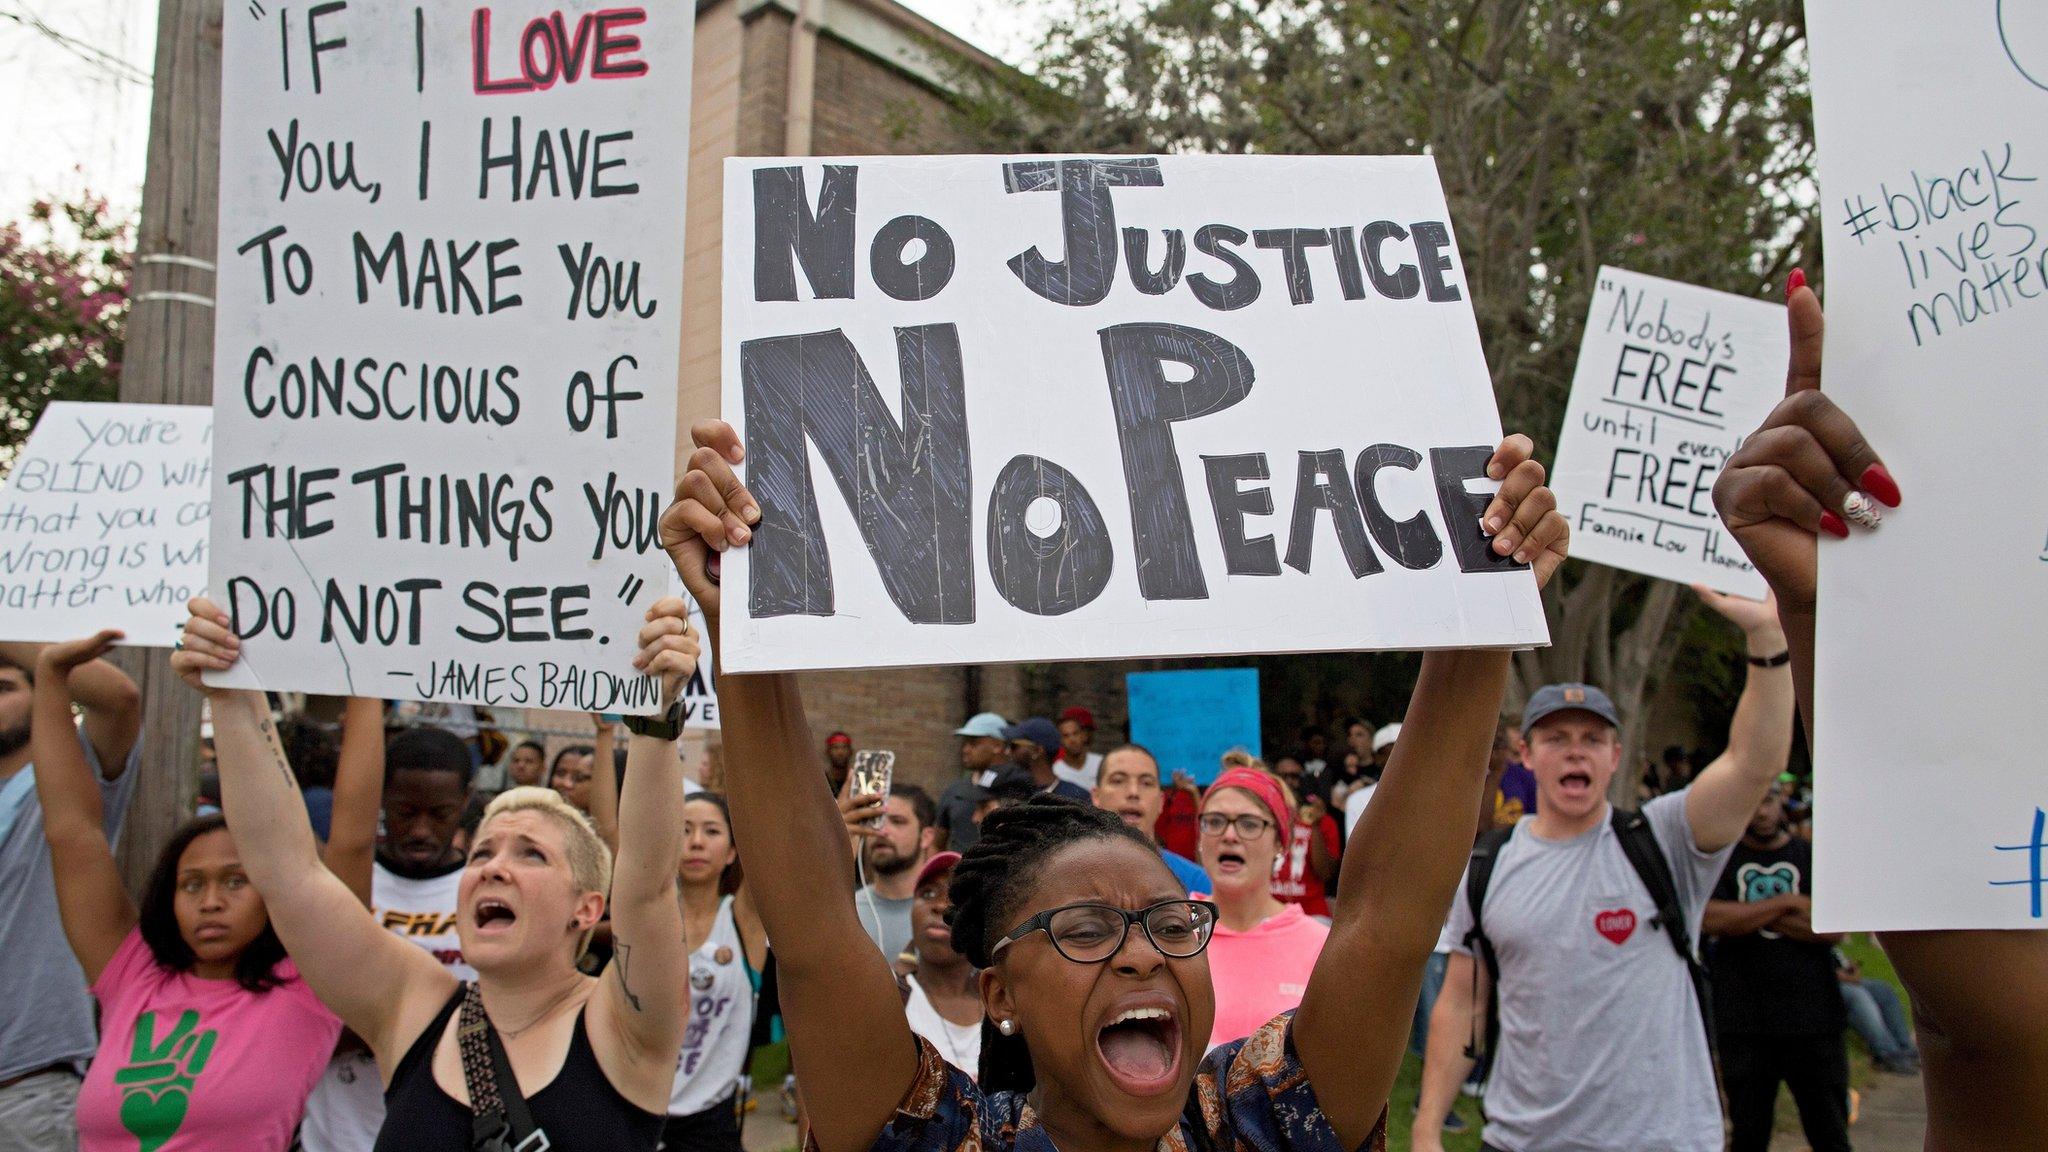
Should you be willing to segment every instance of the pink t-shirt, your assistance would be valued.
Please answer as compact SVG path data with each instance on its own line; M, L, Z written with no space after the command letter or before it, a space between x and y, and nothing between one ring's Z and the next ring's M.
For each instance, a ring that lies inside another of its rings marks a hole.
M1292 904L1247 932L1235 932L1218 923L1207 950L1217 1012L1207 1048L1247 1037L1281 1013L1298 1007L1330 929L1306 914L1300 905Z
M77 1098L81 1152L193 1152L222 1149L281 1152L289 1146L308 1094L326 1066L341 1029L340 1021L313 995L289 960L276 969L285 982L264 993L249 992L232 980L207 980L160 969L138 929L130 933L91 990L101 1005L101 1044Z

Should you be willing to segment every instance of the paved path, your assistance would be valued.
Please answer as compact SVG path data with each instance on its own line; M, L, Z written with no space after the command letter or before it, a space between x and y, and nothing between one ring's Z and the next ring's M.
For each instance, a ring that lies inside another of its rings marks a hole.
M1856 1152L1923 1152L1927 1108L1921 1078L1881 1074L1863 1096L1860 1122L1851 1129L1851 1139ZM1781 1134L1773 1141L1772 1152L1804 1152L1809 1148L1802 1136Z

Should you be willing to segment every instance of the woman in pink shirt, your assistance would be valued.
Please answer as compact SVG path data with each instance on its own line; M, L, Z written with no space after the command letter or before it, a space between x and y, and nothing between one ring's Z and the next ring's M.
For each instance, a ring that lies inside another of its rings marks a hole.
M1330 929L1294 904L1284 903L1272 893L1273 874L1293 808L1275 777L1255 767L1232 767L1220 775L1204 796L1200 818L1200 862L1212 880L1220 917L1207 950L1215 996L1215 1015L1208 1048L1247 1037L1278 1015L1298 1007Z
M121 634L105 631L94 638L46 648L36 671L33 735L36 783L52 853L62 927L100 1005L101 1044L78 1096L79 1146L85 1152L195 1152L204 1148L281 1152L289 1146L306 1098L323 1070L342 1026L298 977L243 866L222 817L204 817L185 824L164 847L137 909L124 888L102 828L100 796L73 729L68 682L72 670L105 654Z

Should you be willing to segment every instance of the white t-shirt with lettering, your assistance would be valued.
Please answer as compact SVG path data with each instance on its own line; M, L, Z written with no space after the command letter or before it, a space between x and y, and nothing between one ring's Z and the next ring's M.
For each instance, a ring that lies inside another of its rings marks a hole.
M1721 1152L1725 1144L1718 1096L1701 1014L1687 968L1663 932L1651 924L1655 911L1650 893L1627 859L1607 817L1595 829L1566 842L1541 841L1524 818L1497 855L1483 910L1485 930L1499 958L1500 1039L1486 1093L1486 1143L1514 1152ZM1712 854L1698 850L1685 814L1685 791L1655 799L1643 808L1668 863L1694 941L1698 940L1704 908L1734 845ZM1462 881L1439 947L1465 954L1472 917Z
M372 1055L359 1049L335 1055L308 1099L301 1134L304 1152L372 1152L385 1112L382 1083ZM443 875L414 880L391 872L379 862L372 866L372 912L379 925L435 955L459 981L476 980L475 970L464 962L456 926L459 887L463 871L460 863Z

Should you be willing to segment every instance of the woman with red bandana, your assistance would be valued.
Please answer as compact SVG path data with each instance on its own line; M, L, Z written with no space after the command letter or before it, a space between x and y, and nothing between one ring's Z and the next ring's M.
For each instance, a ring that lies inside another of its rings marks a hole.
M1216 1008L1207 1048L1245 1038L1276 1017L1299 1006L1330 929L1306 913L1301 905L1281 901L1273 892L1274 869L1293 821L1288 818L1293 810L1278 779L1257 768L1239 766L1225 770L1204 795L1200 818L1200 860L1212 880L1219 916L1207 952Z

